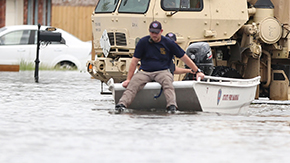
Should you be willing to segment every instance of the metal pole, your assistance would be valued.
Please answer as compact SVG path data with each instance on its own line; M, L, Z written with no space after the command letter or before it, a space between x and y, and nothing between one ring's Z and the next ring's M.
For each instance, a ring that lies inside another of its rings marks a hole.
M37 47L36 54L35 67L35 71L34 75L35 81L36 82L38 83L39 75L38 77L39 65L39 61L40 63L39 58L40 40L39 41L40 29L41 25L39 24L38 24L37 39Z

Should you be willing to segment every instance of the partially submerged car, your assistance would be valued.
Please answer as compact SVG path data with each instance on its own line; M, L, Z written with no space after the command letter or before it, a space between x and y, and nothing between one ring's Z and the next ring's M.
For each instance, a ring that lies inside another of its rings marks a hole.
M86 71L86 64L87 60L91 59L91 52L92 46L91 42L86 42L82 41L76 37L69 33L61 29L57 28L55 32L60 32L62 37L60 42L42 43L40 47L39 54L40 66L51 67L51 68L58 67L66 69L77 69L82 71ZM19 62L29 63L34 62L36 58L37 46L37 35L38 25L19 25L17 26L7 26L0 29L0 65L16 65L21 63ZM49 26L41 26L40 30L44 30Z

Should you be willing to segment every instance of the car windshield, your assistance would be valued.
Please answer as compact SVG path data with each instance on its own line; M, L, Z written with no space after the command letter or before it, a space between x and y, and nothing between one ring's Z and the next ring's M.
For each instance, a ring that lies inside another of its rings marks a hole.
M118 10L119 13L145 13L147 11L149 4L150 0L122 0L122 1Z
M202 9L203 5L203 0L162 0L161 3L162 8L167 11L169 10L180 11L200 11Z
M120 0L99 0L99 1L95 9L95 13L107 13L114 12L116 8L119 1Z

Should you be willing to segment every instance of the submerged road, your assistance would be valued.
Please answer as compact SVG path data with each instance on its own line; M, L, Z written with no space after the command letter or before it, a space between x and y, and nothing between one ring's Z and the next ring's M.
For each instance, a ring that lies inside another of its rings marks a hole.
M18 72L0 72L0 163L97 163L150 163L190 163L194 162L205 163L225 163L229 162L242 163L288 163L290 159L290 105L252 104L247 115L230 115L200 112L194 113L181 113L172 115L150 112L129 112L119 115L109 113L114 107L112 95L100 95L100 82L91 78L89 74L75 71L39 71L39 83L34 82L34 71L22 71Z

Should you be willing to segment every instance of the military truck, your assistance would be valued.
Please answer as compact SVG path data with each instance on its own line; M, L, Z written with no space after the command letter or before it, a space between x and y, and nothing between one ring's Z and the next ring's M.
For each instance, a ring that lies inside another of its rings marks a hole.
M149 25L153 20L157 20L161 22L164 30L163 35L169 32L175 33L177 37L177 44L185 50L189 45L199 42L207 42L210 46L213 56L214 70L212 76L237 77L237 73L242 78L249 78L261 76L261 83L258 89L256 97L264 96L274 100L288 100L289 72L289 68L290 62L289 58L290 44L289 38L290 26L289 28L290 17L289 10L290 4L289 0L99 0L92 15L93 42L95 55L87 64L88 72L95 78L103 82L107 82L111 77L117 82L125 81L134 49L140 38L149 34ZM184 75L174 75L174 80L184 80ZM180 67L185 67L184 63L176 59L175 64Z

